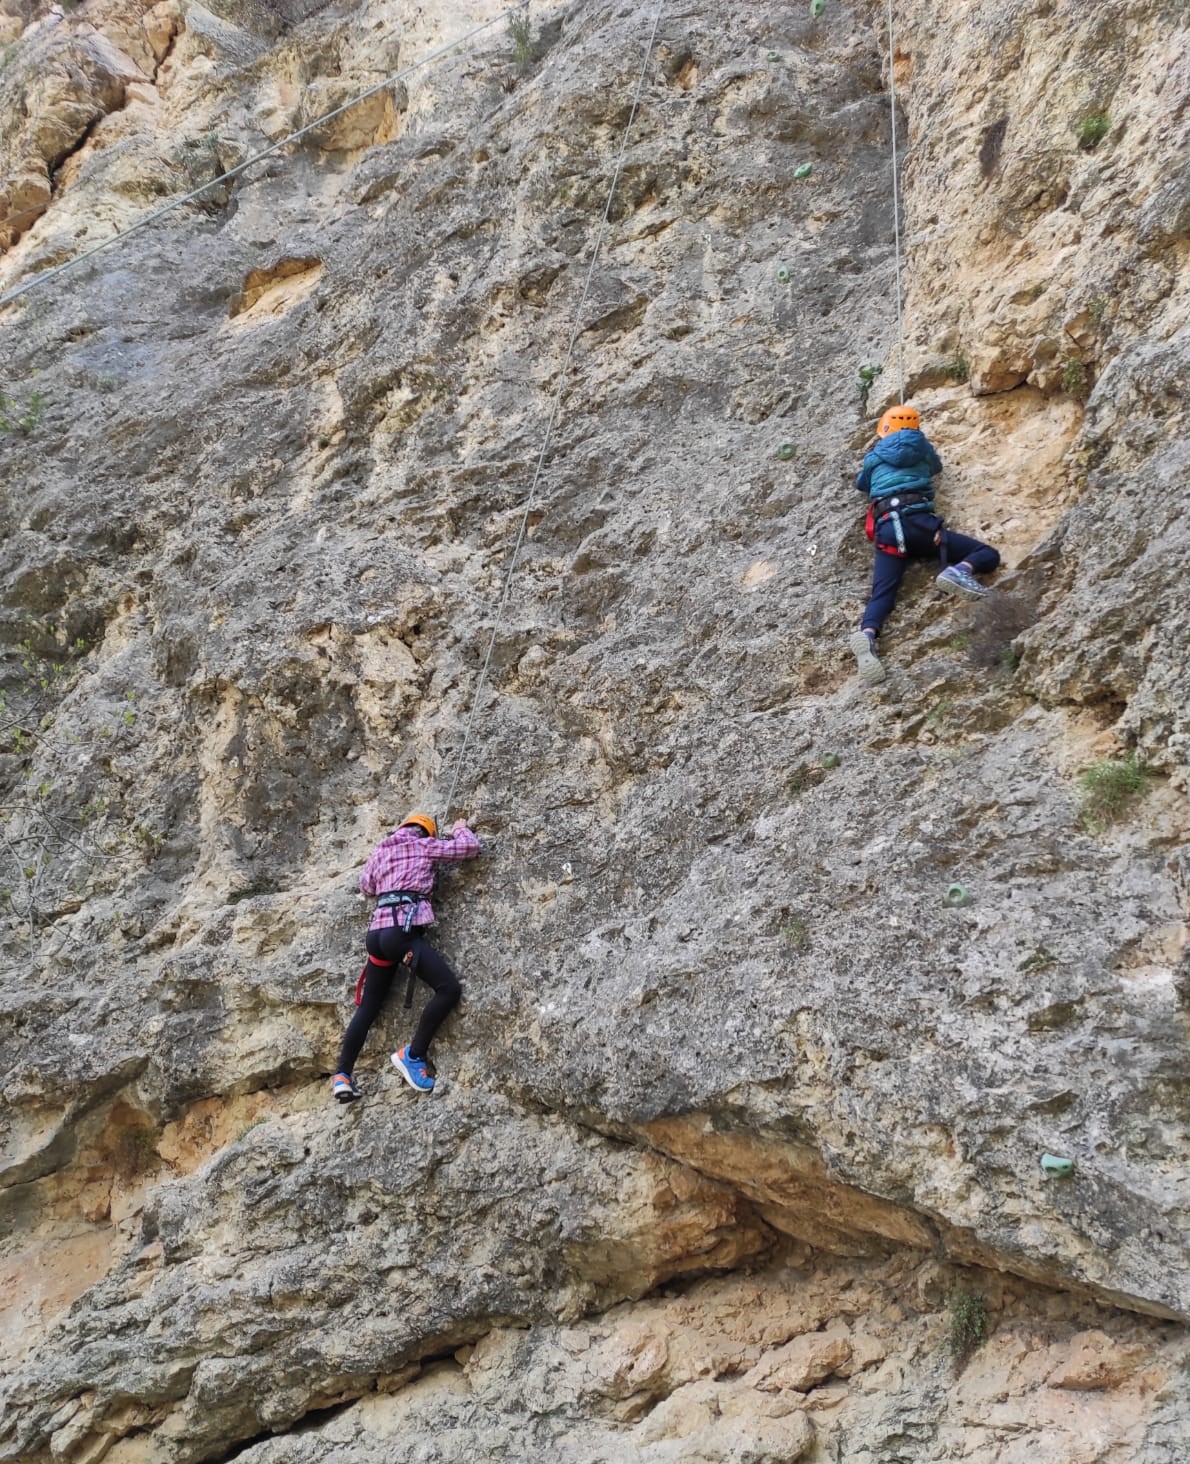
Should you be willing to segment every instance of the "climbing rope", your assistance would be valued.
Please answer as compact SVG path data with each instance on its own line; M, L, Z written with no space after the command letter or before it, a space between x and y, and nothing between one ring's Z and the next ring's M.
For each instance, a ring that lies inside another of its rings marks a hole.
M59 265L47 270L0 296L0 308L38 288L124 240L215 187L238 177L249 168L343 114L363 101L431 64L517 12L526 9L531 0L520 0L494 18L473 28L460 37L432 51L417 61L380 81L341 105L319 117L236 166L147 215L135 224Z
M637 82L629 115L624 129L607 199L597 234L550 411L544 436L521 517L496 614L444 807L443 824L447 820L452 809L460 775L485 686L494 649L512 587L514 573L567 383L567 375L581 327L582 317L606 231L631 132L639 104L665 1L659 0Z
M901 250L899 206L899 181L897 151L895 66L894 11L893 0L888 0L888 26L891 136L893 204L894 210L896 316L899 348L899 388L898 403L903 404L905 397L904 337L902 313Z

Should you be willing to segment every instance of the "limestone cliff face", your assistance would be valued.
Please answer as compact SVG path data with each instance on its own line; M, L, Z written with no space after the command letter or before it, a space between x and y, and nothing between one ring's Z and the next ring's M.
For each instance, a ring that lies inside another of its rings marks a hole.
M655 12L651 5L541 4L518 40L495 5L90 1L68 9L0 1L0 294L125 228L488 19L482 36L0 311L3 973L2 1460L572 1460L1183 1460L1190 1451L1187 1085L1190 876L1186 430L1190 46L1177 0L898 0L892 58L881 3L666 5L459 788L486 855L449 882L440 934L467 992L436 1048L440 1087L420 1101L389 1074L406 1014L387 1012L360 1062L366 1101L340 1112L326 1094L365 926L354 879L374 840L410 806L439 807L451 782ZM851 477L875 412L897 396L889 74L900 102L907 387L943 457L947 518L1005 551L995 597L959 609L911 574L885 642L889 681L862 691L844 648L870 574ZM989 1339L956 1370L947 1337L986 1326ZM1075 1160L1069 1179L1043 1175L1043 1152Z

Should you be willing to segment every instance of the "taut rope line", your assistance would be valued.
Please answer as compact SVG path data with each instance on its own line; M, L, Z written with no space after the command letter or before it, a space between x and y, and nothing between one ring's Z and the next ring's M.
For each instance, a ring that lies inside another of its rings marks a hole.
M216 186L237 177L247 169L341 115L361 102L439 59L528 5L530 0L520 0L496 17L475 27L457 39L436 49L412 64L387 77L331 111L319 117L233 168L147 215L129 228L112 236L80 254L38 275L0 296L0 307L12 302L125 239Z
M895 65L895 52L893 0L888 0L888 22L891 136L892 142L892 171L896 272L896 314L899 348L899 389L898 402L903 405L905 396L904 338L902 312L901 253L899 203L899 184L897 148Z

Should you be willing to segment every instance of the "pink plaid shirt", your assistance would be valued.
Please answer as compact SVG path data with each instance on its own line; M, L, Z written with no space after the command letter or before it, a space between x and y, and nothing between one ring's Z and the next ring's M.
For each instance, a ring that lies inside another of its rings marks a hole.
M403 827L390 834L375 848L360 877L360 889L365 895L375 897L386 892L398 890L423 892L427 897L433 890L435 861L460 861L475 857L479 851L479 841L471 829L463 828L446 839L427 837L410 827ZM397 924L397 913L392 907L381 907L374 912L369 929L387 928ZM422 926L433 924L435 918L429 899L424 898L413 912L412 924Z

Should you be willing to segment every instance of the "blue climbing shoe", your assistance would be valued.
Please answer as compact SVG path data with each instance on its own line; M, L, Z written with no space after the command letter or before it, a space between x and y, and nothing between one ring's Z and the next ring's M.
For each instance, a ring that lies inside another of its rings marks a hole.
M864 685L875 685L885 679L886 672L875 652L873 638L861 629L850 636L848 644L856 658L859 676Z
M355 1101L360 1095L349 1074L339 1072L332 1079L332 1095L338 1102L345 1104Z
M391 1055L391 1061L408 1084L418 1092L429 1092L434 1088L435 1080L429 1075L425 1060L408 1056L408 1046L399 1049Z
M941 588L949 593L972 598L980 598L986 596L989 592L988 588L981 584L969 571L957 566L949 566L936 577L936 582Z

